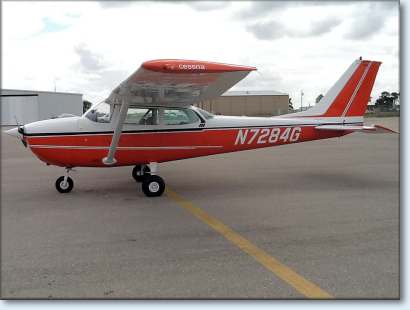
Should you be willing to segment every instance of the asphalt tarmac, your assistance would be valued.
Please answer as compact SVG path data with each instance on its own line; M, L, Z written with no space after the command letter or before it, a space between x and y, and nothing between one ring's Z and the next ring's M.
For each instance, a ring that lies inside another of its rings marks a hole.
M131 175L132 167L106 168L79 168L72 174L74 189L70 194L59 194L53 184L64 172L63 168L48 166L39 160L15 138L2 133L11 127L2 127L1 144L1 299L132 299L308 299L298 286L289 284L240 247L166 194L157 198L147 198ZM398 299L400 285L399 250L399 135L354 133L346 137L158 164L158 174L165 180L167 188L209 215L294 272L336 299ZM376 123L399 131L399 118L365 119L366 124Z

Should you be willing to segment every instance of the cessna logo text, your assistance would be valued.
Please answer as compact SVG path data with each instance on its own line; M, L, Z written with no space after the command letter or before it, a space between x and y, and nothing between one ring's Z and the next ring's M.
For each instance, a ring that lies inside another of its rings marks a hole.
M253 129L239 130L236 138L235 145L252 144L255 140L257 144L261 144L281 142L295 142L299 139L301 131L301 127L287 127L285 128L265 128L261 129L257 128Z
M179 69L196 69L205 70L205 66L203 65L196 65L184 64L180 64L179 67Z

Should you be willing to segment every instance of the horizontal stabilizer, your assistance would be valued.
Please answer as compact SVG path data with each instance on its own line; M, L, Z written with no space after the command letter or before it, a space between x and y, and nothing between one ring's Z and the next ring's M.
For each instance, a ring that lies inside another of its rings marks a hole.
M357 126L353 125L319 125L321 126L316 126L315 129L320 130L327 130L346 131L344 130L351 131L356 131L368 133L399 133L395 131L386 127L378 125L373 125L367 126L361 125Z

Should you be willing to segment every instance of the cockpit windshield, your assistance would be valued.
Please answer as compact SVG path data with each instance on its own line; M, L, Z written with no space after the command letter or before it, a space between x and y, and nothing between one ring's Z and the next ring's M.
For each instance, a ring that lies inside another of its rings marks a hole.
M197 109L205 119L211 119L215 116L214 115L202 109L198 108Z
M87 112L86 112L85 116L89 119L94 122L103 123L109 123L110 117L110 105L104 101L102 101Z

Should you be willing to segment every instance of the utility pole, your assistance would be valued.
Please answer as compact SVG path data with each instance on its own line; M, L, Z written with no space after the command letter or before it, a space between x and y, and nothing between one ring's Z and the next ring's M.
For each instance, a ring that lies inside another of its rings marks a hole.
M303 102L303 96L304 94L302 90L301 91L301 110L302 112Z

